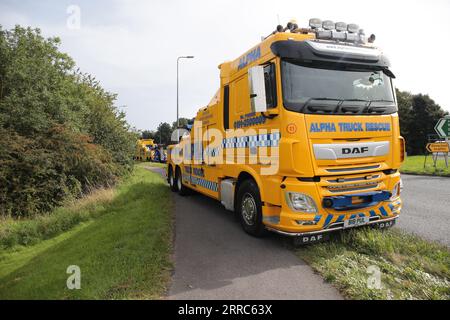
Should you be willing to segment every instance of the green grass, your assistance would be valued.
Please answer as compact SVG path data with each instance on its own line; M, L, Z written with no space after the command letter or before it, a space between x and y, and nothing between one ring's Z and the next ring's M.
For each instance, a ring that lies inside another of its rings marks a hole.
M353 299L437 299L446 300L450 299L450 252L447 248L436 243L426 241L416 236L404 233L397 229L383 231L367 228L338 233L331 241L295 249L296 254L310 264L324 279L337 287L346 298ZM370 266L374 266L381 271L381 288L370 288L367 284L369 277Z
M0 220L0 248L4 249L13 247L19 245L33 245L43 240L52 238L68 230L81 223L95 218L107 212L106 207L112 202L116 195L117 190L112 188L110 189L98 189L81 199L73 200L62 207L56 209L50 213L37 216L33 218L19 220L11 218L4 218Z
M163 180L159 175L137 167L133 174L117 188L111 200L105 205L95 207L96 212L91 219L80 223L69 231L62 233L55 237L26 246L14 246L0 252L0 300L8 299L148 299L160 298L165 293L172 268L170 259L172 234L171 227L172 223L170 193ZM66 272L68 265L78 265L81 270L81 290L67 290L66 281L69 276Z
M434 167L433 162L431 155L427 157L427 163L424 169L424 164L425 156L408 156L405 161L401 168L401 172L403 173L422 174L444 176L450 176L450 162L448 169L445 165L445 161L443 157L439 157L436 164L437 164L436 168Z
M167 164L163 163L151 162L139 162L137 165L140 167L153 167L166 168Z

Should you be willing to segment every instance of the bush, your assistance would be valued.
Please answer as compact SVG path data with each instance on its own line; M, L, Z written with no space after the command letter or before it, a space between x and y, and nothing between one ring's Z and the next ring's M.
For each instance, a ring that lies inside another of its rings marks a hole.
M132 154L134 150L136 136L129 131L129 126L124 119L125 115L114 107L116 95L106 92L94 78L75 69L75 63L69 56L58 51L59 38L44 39L38 29L22 28L18 26L11 30L3 30L0 25L0 216L25 217L48 212L68 199L78 197L94 188L111 186L121 177L132 169Z

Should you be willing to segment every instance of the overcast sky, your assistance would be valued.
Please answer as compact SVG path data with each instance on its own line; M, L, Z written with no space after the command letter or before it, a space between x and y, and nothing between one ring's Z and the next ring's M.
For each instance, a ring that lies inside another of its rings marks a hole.
M117 106L123 106L130 124L140 129L154 129L161 122L171 122L176 120L176 58L181 55L194 55L196 59L180 61L180 116L193 117L197 109L206 105L219 87L219 71L217 66L224 61L234 59L259 42L261 37L274 30L279 21L284 24L294 17L300 26L307 26L309 18L314 17L359 24L368 34L375 33L376 43L390 58L393 71L397 77L395 84L399 89L417 93L427 93L445 109L450 111L450 81L444 77L450 74L449 50L450 14L450 0L406 1L401 0L351 1L252 0L154 1L127 1L123 0L93 1L60 0L22 1L0 0L0 23L5 28L11 28L16 24L40 28L45 36L59 36L62 40L61 50L71 55L82 70L95 76L107 90L118 94ZM70 5L76 5L80 11L80 28L77 28L76 13Z

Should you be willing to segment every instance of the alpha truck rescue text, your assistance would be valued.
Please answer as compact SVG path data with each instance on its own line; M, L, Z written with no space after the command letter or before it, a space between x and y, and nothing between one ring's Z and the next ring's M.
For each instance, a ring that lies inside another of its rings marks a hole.
M404 159L404 141L400 134L395 93L392 81L394 77L387 59L379 49L373 46L374 35L367 40L357 25L310 19L310 28L300 28L292 22L286 28L281 27L236 60L220 64L220 88L209 104L198 111L189 132L181 137L178 144L170 147L167 174L171 189L185 195L194 190L218 200L229 210L236 212L245 231L253 236L260 236L267 230L298 237L303 242L319 241L330 231L365 225L390 227L398 217L402 205L400 197L401 183L399 169Z

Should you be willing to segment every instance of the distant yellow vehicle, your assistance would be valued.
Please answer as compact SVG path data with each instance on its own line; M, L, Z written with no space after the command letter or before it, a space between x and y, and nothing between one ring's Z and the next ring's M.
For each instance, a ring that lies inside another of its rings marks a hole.
M309 28L300 28L294 23L289 23L286 27L278 26L277 30L237 59L220 65L220 88L209 104L198 112L192 127L176 145L169 147L167 174L171 189L185 195L194 190L220 201L228 210L236 212L245 231L254 236L260 236L267 230L295 237L303 244L322 240L332 231L368 225L384 228L393 226L403 205L400 198L401 184L399 169L404 159L405 145L400 133L397 104L390 65L385 55L373 45L376 36L366 37L357 25L311 19Z
M151 159L151 155L153 147L156 146L153 139L139 139L137 142L135 151L134 160L143 161L150 161Z

